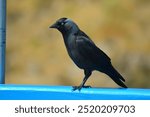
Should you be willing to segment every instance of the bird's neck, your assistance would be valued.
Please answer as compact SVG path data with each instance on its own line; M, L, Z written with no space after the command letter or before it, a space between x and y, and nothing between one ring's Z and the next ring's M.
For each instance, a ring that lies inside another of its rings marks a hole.
M70 35L74 35L78 32L77 31L73 31L71 30L69 31L61 31L62 35L65 41L66 40L67 40Z
M74 39L69 37L71 37L75 34L74 33L66 32L61 32L64 40L65 46L66 44L67 50L69 47L69 43L71 40L69 39Z
M69 36L70 34L68 32L64 31L61 32L64 39L65 41Z
M59 30L62 34L64 38L68 37L70 35L74 35L75 34L80 30L78 26L76 25L73 26L69 29L61 29Z

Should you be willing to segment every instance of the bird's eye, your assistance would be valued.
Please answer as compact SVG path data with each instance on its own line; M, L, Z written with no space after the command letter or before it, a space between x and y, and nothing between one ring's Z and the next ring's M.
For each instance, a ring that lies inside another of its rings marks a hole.
M63 27L64 23L64 22L62 22L61 24Z
M66 23L62 22L58 22L59 27L60 26L62 26Z

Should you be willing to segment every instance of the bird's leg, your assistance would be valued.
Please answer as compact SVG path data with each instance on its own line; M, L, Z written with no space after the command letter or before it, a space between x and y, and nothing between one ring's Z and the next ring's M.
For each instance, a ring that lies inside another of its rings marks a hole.
M91 87L89 86L84 86L84 85L89 77L92 73L92 72L88 70L84 70L85 77L84 78L82 82L79 86L73 86L73 91L78 90L80 91L82 87L87 88Z

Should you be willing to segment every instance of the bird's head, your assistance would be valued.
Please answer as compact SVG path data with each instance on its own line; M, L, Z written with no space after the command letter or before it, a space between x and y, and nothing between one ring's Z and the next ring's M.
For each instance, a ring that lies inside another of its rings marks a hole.
M68 32L75 32L79 30L78 26L74 23L76 22L74 22L70 19L66 18L61 18L57 20L54 24L49 27L50 28L55 28L59 30L59 31L63 33Z

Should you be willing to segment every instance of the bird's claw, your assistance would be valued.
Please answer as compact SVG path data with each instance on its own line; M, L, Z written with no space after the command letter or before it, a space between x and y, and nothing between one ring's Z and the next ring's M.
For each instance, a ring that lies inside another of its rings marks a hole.
M82 87L78 86L73 86L73 87L72 91L79 90L80 91Z
M79 91L83 88L91 88L91 86L73 86L73 90L72 88L73 91L78 90Z

